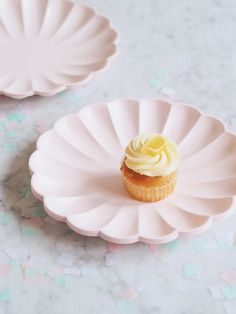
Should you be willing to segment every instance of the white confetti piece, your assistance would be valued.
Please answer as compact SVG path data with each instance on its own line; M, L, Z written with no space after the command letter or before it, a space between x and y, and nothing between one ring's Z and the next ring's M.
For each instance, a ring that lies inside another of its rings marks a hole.
M92 264L88 265L85 265L81 267L80 268L81 272L84 277L90 276L94 276L98 274L98 272L96 266Z
M64 253L57 259L57 261L58 263L64 265L69 266L74 262L75 258L75 256L70 254Z
M28 250L24 248L5 248L4 251L10 258L16 260L23 261L28 259Z
M63 269L59 267L56 265L53 266L52 265L48 271L47 271L46 275L49 277L55 278L56 276L63 273Z
M120 256L117 252L113 251L113 252L106 253L105 256L105 264L108 266L112 266L116 265L120 263Z
M224 311L225 309L226 314L235 314L236 312L236 301L229 301L225 302L223 306L224 306Z
M45 257L37 255L31 255L31 256L27 264L27 267L34 267L41 268L45 266L47 262L47 259Z
M219 299L223 298L223 295L221 291L221 285L219 284L215 285L212 285L208 287L209 290L214 299Z
M215 231L215 237L217 241L220 245L231 246L235 245L234 244L234 232L227 231L225 232L221 231L217 231L216 233Z
M64 269L64 273L68 275L76 276L80 275L80 271L78 266L69 266L71 267L67 267Z
M213 249L218 248L218 245L216 241L212 240L213 241L204 241L203 246L204 250L207 251Z
M177 290L185 294L190 294L193 288L193 285L189 282L185 280L181 280L177 282L176 287Z

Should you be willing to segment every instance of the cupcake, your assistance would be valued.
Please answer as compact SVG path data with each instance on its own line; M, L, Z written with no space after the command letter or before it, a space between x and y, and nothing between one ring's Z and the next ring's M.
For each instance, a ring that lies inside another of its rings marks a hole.
M179 153L178 148L175 142L161 134L153 133L155 134L149 134L139 135L134 138L125 149L124 153L125 155L121 167L121 171L126 189L132 197L138 200L146 202L152 202L159 201L167 197L174 189L176 183L178 167L179 167Z

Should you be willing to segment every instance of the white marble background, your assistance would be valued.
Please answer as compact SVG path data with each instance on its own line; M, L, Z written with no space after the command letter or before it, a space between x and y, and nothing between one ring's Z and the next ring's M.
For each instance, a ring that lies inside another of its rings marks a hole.
M10 221L0 224L0 309L0 313L13 314L19 313L30 314L117 314L122 313L149 314L209 314L236 313L234 289L230 297L214 298L207 288L212 285L222 285L221 273L236 268L236 245L225 248L214 247L214 231L236 231L236 214L230 219L216 224L212 229L201 236L188 240L181 240L174 245L162 247L152 247L142 244L109 248L104 240L83 237L76 234L63 224L56 224L44 217L30 223L32 228L26 228L28 219L20 215L28 216L27 209L34 210L35 206L28 192L30 178L27 167L28 159L35 146L35 142L38 136L37 125L42 128L51 126L62 115L75 111L82 106L102 101L109 101L121 97L154 97L169 89L176 94L176 99L194 104L205 112L212 114L223 119L232 131L236 131L236 43L235 39L236 27L236 0L230 0L104 0L86 0L82 3L93 6L101 14L108 16L112 21L120 36L119 48L120 53L106 72L100 72L85 86L50 98L32 97L22 101L11 100L5 97L0 97L0 126L9 118L8 114L23 114L23 121L16 123L16 132L8 132L2 128L0 140L1 213L8 213ZM82 272L77 276L52 275L53 279L45 275L26 274L24 261L19 263L6 257L2 250L6 248L27 248L30 257L36 255L45 258L47 266L54 271L61 254L66 253L76 256L73 264ZM184 278L183 269L185 263L196 264L202 267L202 273L197 280ZM208 244L205 252L197 252L195 248L196 241L201 239ZM1 274L2 264L11 265L9 274ZM105 254L110 248L114 253L113 265L106 265L106 260L111 263L111 256ZM15 204L24 198L28 200L20 206L25 210L18 211ZM91 270L84 266L90 264ZM235 309L230 312L230 307Z

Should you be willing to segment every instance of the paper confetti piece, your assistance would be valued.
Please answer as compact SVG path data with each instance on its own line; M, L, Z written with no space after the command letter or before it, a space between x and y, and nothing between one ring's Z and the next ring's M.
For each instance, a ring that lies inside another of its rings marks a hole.
M223 306L224 306L225 313L228 314L235 314L236 312L236 301L228 301L226 302L225 302Z
M175 98L177 93L175 92L177 91L172 88L169 87L165 87L161 89L160 93L164 96L166 96L173 99L174 98Z
M48 121L41 119L42 120L38 120L35 122L35 126L34 126L36 131L40 134L45 132L46 131L50 128L50 123Z
M11 272L12 268L10 264L0 264L0 275L1 277L5 277L9 276L9 275Z
M213 249L218 248L218 245L216 241L212 240L213 241L205 241L203 244L204 251L207 251Z
M64 273L68 275L75 276L76 276L80 275L80 271L78 266L68 266L70 267L66 267L64 270Z
M52 225L54 225L58 223L58 221L55 221L57 220L51 218L50 216L47 216L43 219L45 223Z
M38 255L33 255L35 254L31 255L27 265L27 267L37 267L38 269L40 268L44 268L47 262L47 259L45 257Z
M132 300L126 299L122 299L118 301L118 307L121 312L132 312L137 313L137 307L136 303Z
M22 226L21 229L21 234L26 237L33 237L39 235L39 234L38 230L32 227Z
M184 267L184 273L185 277L190 278L196 279L201 277L202 271L202 267L200 265L196 264L185 264Z
M120 255L116 252L109 252L105 254L105 264L108 266L112 266L116 265L120 263Z
M121 292L120 290L119 296L120 298L125 299L134 299L138 297L136 296L138 296L136 291L130 288L126 288L127 289L123 289Z
M5 248L4 251L11 259L15 260L24 261L22 260L27 260L28 256L28 250L24 248L13 248L9 247L11 248Z
M58 263L63 265L70 266L74 261L76 257L75 256L70 254L65 253L60 256L59 257L57 260Z
M18 134L17 131L13 130L9 131L8 130L5 134L6 138L10 139L16 137L17 137Z
M234 245L234 232L226 231L228 232L218 231L216 232L215 233L215 237L218 243L222 246L230 247Z
M176 289L180 292L184 293L185 294L189 294L191 293L193 289L193 285L189 282L185 280L179 280L176 285Z
M236 284L236 271L230 270L228 271L222 272L220 275L221 278L226 282L230 284Z
M81 267L80 268L81 272L84 277L92 276L96 276L98 273L96 266L92 264L88 265L85 265Z
M4 120L4 125L6 130L9 131L14 131L18 130L22 128L22 124L21 126L18 122L14 121L11 121L7 120L5 122Z
M10 288L3 288L5 289L1 289L0 292L0 302L6 302L11 300L12 296L12 292Z
M57 275L54 279L55 286L56 284L59 287L64 287L69 283L70 279L70 277L66 275L62 275L64 274L60 275Z
M111 243L107 243L107 250L111 252L119 249L121 246L120 244Z
M157 248L157 245L153 244L149 244L149 250L152 252L156 252Z
M9 225L11 223L11 219L12 219L10 214L6 212L0 212L0 224Z
M223 295L221 291L221 285L219 284L215 285L212 285L208 287L209 290L214 299L219 299L223 298Z
M53 278L57 276L58 275L63 273L63 269L59 267L56 265L52 266L51 266L47 272L46 275Z
M221 290L224 296L228 299L232 299L236 298L236 285L221 285Z
M8 112L7 115L7 119L11 121L15 121L21 123L25 121L26 119L27 121L27 116L24 112L18 111L13 112L12 110L12 112Z
M158 260L162 262L166 262L173 258L174 256L174 254L169 250L165 250L167 249L158 251L157 255L156 255Z
M26 186L22 188L20 192L20 194L23 198L24 200L27 196L32 195L31 193L31 189L27 186ZM20 203L20 202L21 201L17 202Z
M159 73L157 73L154 77L149 80L149 84L153 87L155 88L160 87L163 81L167 76L167 72L164 70L160 70Z
M8 142L10 143L6 143L3 145L3 149L8 153L12 153L16 151L17 149L17 143L13 142Z
M163 247L171 250L176 249L180 244L180 240L178 239L175 240L170 242L163 245Z
M33 211L33 216L38 217L43 217L47 216L47 214L44 209L43 206L38 206L34 208Z

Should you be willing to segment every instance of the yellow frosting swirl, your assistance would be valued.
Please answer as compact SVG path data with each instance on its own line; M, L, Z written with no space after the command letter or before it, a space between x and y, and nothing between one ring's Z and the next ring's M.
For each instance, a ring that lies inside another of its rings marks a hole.
M126 155L125 163L127 167L138 173L152 177L157 176L166 176L173 172L177 171L179 164L179 153L178 148L175 142L164 136L160 134L155 133L153 134L145 134L136 136L129 144L125 149L125 157Z

